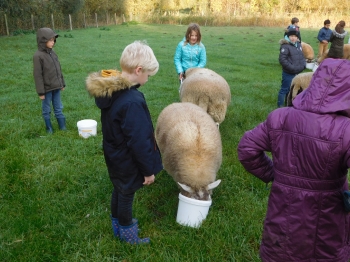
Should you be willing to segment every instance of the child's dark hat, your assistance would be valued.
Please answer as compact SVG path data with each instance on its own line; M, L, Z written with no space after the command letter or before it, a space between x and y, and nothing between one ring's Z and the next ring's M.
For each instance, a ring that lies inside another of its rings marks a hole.
M296 35L297 37L297 32L296 28L290 28L287 33L287 35L288 37L292 35Z

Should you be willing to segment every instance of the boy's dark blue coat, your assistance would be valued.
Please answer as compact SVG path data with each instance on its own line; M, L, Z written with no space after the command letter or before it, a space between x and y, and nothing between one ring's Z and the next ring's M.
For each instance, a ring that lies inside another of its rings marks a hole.
M133 86L125 79L120 76L102 77L100 73L91 73L86 82L87 89L90 94L95 97L96 104L101 110L101 118L103 138L103 146L105 159L109 174L114 183L120 192L125 193L132 193L143 186L144 177L154 175L163 169L159 150L154 137L154 131L149 111L143 94L137 89L139 85Z

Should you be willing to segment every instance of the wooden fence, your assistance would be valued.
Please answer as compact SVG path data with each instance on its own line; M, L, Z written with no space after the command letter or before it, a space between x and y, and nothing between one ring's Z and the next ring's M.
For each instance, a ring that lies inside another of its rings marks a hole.
M83 28L104 26L108 25L119 24L126 21L125 15L117 16L117 14L102 13L102 14L95 13L91 15L88 15L84 13L73 15L64 16L62 15L56 15L52 14L48 17L42 16L36 16L32 14L28 15L28 17L15 18L9 17L5 13L1 14L0 12L0 36L7 36L14 35L30 31L35 31L40 28L45 27L49 27L55 30L71 30L79 28Z

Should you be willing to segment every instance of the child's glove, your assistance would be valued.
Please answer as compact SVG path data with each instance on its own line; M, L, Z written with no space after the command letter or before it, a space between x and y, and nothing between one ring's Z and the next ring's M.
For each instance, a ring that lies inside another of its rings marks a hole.
M102 77L106 77L117 76L117 72L119 71L115 70L101 70L101 75Z

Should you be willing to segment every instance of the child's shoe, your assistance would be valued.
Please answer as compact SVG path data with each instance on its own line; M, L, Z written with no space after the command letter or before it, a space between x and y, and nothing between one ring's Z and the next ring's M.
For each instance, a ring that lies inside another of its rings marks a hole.
M150 243L150 239L148 238L144 238L142 239L138 237L138 221L135 219L133 219L133 223L131 225L127 226L122 226L118 224L119 226L119 230L120 238L121 240L131 244L145 244Z
M119 238L119 228L118 219L113 217L112 216L111 214L111 219L112 227L114 235L114 236Z
M57 118L58 126L59 124L59 129L64 131L68 130L66 128L66 123L65 118Z
M46 128L46 132L49 134L52 134L53 132L52 123L51 125L51 120L49 119L44 119Z

